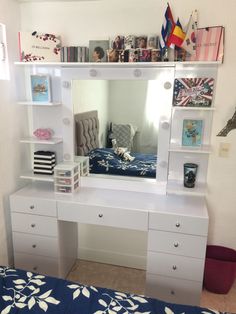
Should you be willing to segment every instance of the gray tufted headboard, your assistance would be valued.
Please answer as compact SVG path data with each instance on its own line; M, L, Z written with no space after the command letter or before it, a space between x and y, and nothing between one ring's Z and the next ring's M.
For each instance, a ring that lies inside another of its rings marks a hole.
M83 156L88 154L91 150L99 147L99 128L98 113L95 109L94 111L90 111L82 113L75 114L74 118L75 120L75 137L76 141L75 146L75 154L79 156Z

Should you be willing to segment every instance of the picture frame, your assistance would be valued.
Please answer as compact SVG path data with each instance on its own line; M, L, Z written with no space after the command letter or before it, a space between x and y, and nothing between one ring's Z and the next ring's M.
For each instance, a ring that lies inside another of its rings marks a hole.
M109 49L109 40L90 40L89 43L89 62L107 62L107 52Z
M213 98L214 84L214 78L210 77L200 77L196 78L179 78L175 79L174 83L173 100L173 106L188 107L211 107Z
M185 119L183 120L182 139L182 146L187 146L198 147L202 145L203 139L203 120L197 119Z
M47 75L42 75L38 74L36 75L32 75L30 76L31 90L31 95L32 101L39 102L50 102L51 100L51 94L50 77Z

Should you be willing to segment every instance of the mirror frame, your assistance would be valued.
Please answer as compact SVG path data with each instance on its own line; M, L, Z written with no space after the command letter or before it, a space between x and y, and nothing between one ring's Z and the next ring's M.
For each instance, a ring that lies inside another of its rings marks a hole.
M124 64L120 63L114 64L108 63L90 64L78 64L78 66L66 66L62 68L61 76L62 92L62 100L63 142L63 157L65 161L74 161L74 119L72 95L72 81L77 80L159 80L160 84L160 106L161 110L158 135L158 153L157 174L156 179L141 178L133 177L105 175L98 175L92 174L86 177L81 177L81 186L94 187L132 191L155 193L162 194L166 193L167 178L168 174L169 145L171 125L171 112L173 93L173 87L175 70L175 66L171 64L152 65L151 63L139 64Z

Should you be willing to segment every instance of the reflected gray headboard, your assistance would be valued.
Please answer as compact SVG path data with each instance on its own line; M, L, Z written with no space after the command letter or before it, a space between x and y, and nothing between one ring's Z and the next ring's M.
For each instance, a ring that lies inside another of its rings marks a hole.
M75 146L75 154L78 155L82 156L87 155L90 151L91 150L99 147L99 137L98 139L99 129L98 112L94 110L95 111L90 111L82 113L75 114L74 118L75 120L75 137L76 141Z

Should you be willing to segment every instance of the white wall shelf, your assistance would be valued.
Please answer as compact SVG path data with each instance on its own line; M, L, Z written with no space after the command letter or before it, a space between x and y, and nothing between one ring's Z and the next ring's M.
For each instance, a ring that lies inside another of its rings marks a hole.
M212 151L211 146L207 145L203 145L199 147L190 147L182 146L171 144L169 150L169 152L189 153L202 154L210 154Z
M196 66L214 66L218 64L221 64L223 62L215 61L187 61L183 62L129 62L120 62L122 63L114 62L101 62L97 63L93 62L15 62L14 64L18 66L22 66L26 67L28 66L32 67L37 66L44 66L42 67L48 66L50 67L55 66L64 68L73 67L89 68L92 67L100 68L101 67L123 67L128 68L157 67L155 66L162 67L173 67L178 66L182 68L183 67Z
M32 180L36 181L53 182L54 182L54 177L51 175L46 175L34 174L33 171L30 171L23 173L19 176L21 177L19 178Z
M173 105L172 110L179 110L194 111L213 111L216 109L213 107L194 107L178 106L174 106Z
M171 134L169 148L168 180L167 187L167 193L172 194L181 194L203 196L206 194L207 170L208 166L209 154L212 153L211 138L211 134L213 115L215 111L214 101L215 97L213 92L211 107L200 107L176 106L172 106ZM215 90L217 75L218 62L198 62L188 63L181 62L175 64L175 79L180 78L199 78L206 77L215 79L214 88L214 93ZM183 121L187 119L202 120L203 122L203 128L202 133L201 146L182 146L183 128ZM193 163L198 165L195 186L194 188L185 188L183 184L184 176L183 170L184 163Z
M182 181L178 180L168 180L167 189L167 194L176 194L183 195L200 196L204 196L206 193L206 185L205 183L197 182L196 183L194 188L188 188L184 187L183 183L183 179Z
M51 102L43 102L27 101L20 101L16 103L19 105L34 106L50 106L50 107L55 106L59 106L62 104L58 102L55 103Z
M52 138L49 140L42 140L38 139L35 137L30 137L26 138L22 138L20 141L21 143L38 144L42 144L53 145L58 144L63 142L63 139L61 138Z

